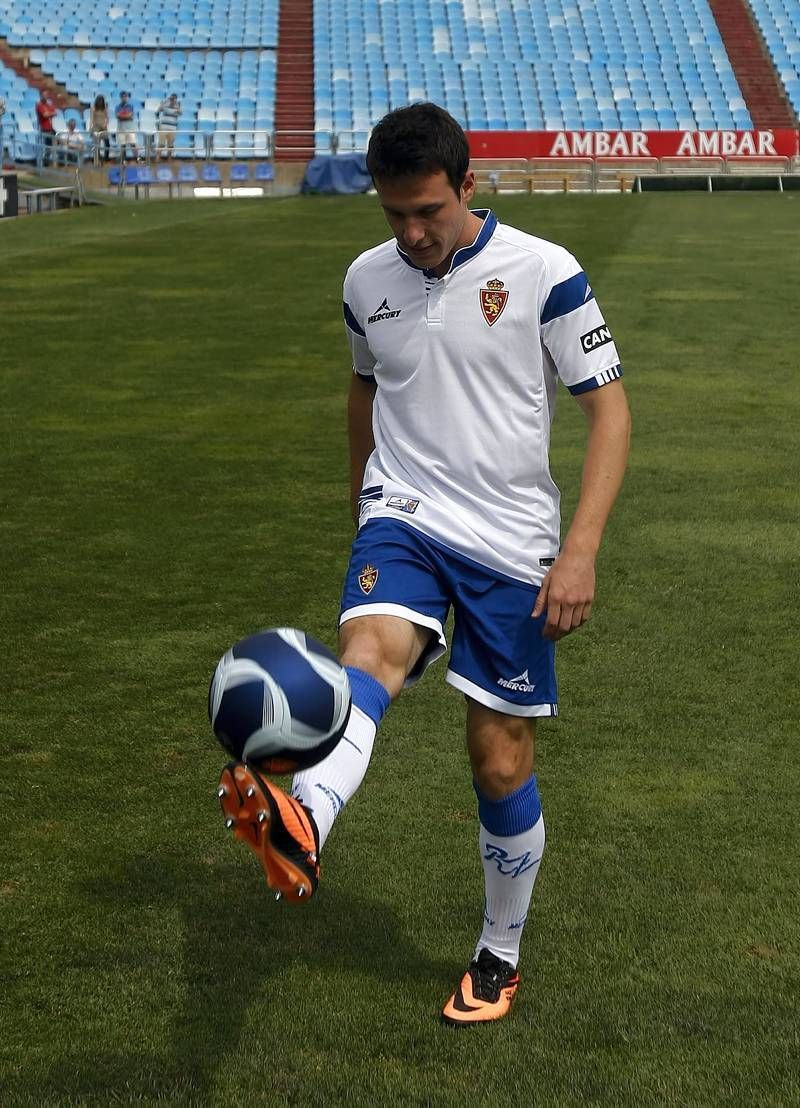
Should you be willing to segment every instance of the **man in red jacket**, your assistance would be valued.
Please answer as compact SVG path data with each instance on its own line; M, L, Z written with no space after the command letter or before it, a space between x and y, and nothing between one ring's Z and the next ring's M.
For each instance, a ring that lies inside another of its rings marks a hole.
M54 139L54 132L53 117L57 114L57 109L47 89L42 89L39 101L36 105L37 122L41 139L41 146L43 158L43 165L48 166L52 161L52 150Z

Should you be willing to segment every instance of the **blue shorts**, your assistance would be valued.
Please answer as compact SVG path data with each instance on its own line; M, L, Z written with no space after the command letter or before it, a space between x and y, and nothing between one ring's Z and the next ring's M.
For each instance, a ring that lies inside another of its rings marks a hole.
M452 604L454 612L454 634L446 681L470 697L489 708L517 716L557 716L557 691L554 660L555 644L541 636L546 617L530 618L539 588L492 571L397 520L381 518L367 522L356 535L343 590L340 623L365 615L395 615L433 631L430 645L405 683L411 686L430 664L447 651L444 627Z

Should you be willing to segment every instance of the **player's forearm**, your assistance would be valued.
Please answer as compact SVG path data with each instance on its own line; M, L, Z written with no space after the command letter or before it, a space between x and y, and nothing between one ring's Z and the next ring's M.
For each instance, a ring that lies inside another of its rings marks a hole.
M358 500L367 461L374 448L374 442L372 430L372 409L376 385L354 375L348 399L348 432L350 453L351 487L351 511L355 523L358 518Z
M584 463L579 500L571 525L563 544L563 550L595 558L598 551L607 521L622 484L627 462L630 436L630 415L621 385L614 402L601 405L597 408L584 407L590 427Z

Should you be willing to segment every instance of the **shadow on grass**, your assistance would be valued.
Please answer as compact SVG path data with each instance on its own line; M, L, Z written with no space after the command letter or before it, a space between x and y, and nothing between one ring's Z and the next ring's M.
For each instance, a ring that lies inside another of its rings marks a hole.
M205 864L174 857L134 857L80 885L83 900L107 906L109 913L154 909L169 918L178 913L183 923L183 942L165 943L152 958L154 974L168 971L173 983L164 983L163 1003L174 1010L169 1041L155 1047L151 1055L141 1049L144 1028L139 1026L128 1051L122 1041L118 1052L94 1053L79 1030L70 1050L65 1035L58 1063L36 1075L35 1094L28 1079L19 1091L41 1103L95 1103L148 1101L206 1103L214 1078L224 1056L238 1047L250 1006L269 993L270 978L276 981L276 993L285 993L288 971L298 983L299 996L286 1029L287 1040L303 1042L303 1009L303 980L310 1003L314 1001L315 970L326 974L338 968L382 981L449 981L456 971L454 965L426 960L409 942L388 905L325 885L310 905L274 904L257 871L231 863ZM147 954L125 945L96 953L105 971L124 980L133 960L139 964ZM334 1019L353 1005L341 996L342 1013L329 1012ZM174 969L168 964L172 950L179 951ZM121 1019L118 1010L109 1019L116 1024Z

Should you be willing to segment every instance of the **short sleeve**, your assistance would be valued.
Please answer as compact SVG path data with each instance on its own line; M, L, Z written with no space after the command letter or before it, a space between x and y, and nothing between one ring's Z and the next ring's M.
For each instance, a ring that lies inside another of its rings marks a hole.
M354 372L364 379L373 380L376 361L369 347L364 328L358 317L359 310L350 271L349 270L344 280L343 299L343 312L346 332L351 351Z
M566 251L560 251L549 267L550 273L540 317L542 340L560 377L571 393L577 395L602 386L622 376L619 354L586 275L577 260Z

